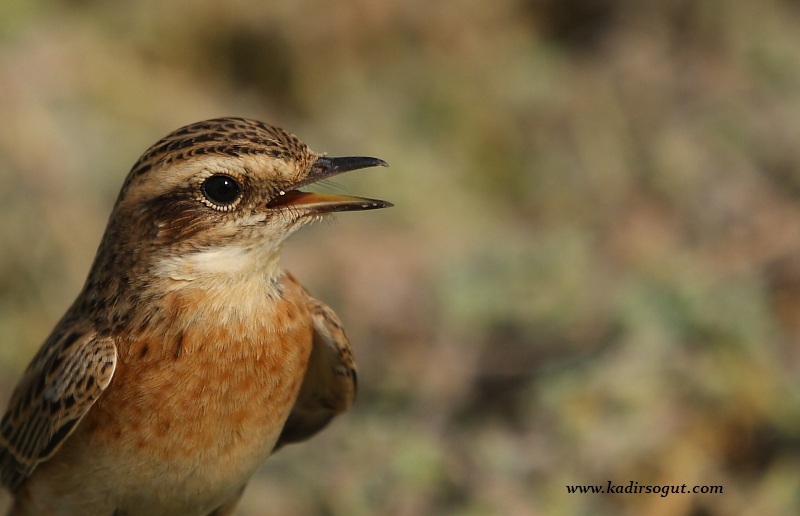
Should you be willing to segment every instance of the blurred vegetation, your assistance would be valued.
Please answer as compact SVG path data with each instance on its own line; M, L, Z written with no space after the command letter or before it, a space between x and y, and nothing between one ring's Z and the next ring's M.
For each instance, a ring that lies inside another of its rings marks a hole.
M799 514L800 496L800 7L792 1L541 0L190 2L3 1L0 9L0 394L5 399L28 360L80 288L125 172L148 145L179 125L216 116L241 114L291 129L318 151L380 155L392 168L355 174L327 187L393 200L393 210L337 217L336 222L307 228L288 243L283 261L313 293L333 306L346 324L359 361L361 391L355 408L316 439L278 453L246 491L240 515L593 514ZM603 484L615 483L724 485L723 495L567 495L566 484Z

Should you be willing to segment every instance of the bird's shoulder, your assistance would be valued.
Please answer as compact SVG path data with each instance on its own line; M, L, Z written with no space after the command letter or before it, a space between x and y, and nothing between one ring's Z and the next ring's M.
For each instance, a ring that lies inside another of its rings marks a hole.
M60 447L109 384L116 368L117 349L113 338L99 334L90 324L61 322L34 357L13 392L5 413L0 421L0 479L3 485L13 490L21 484L41 462L48 460Z
M298 396L275 447L276 450L287 444L304 441L319 432L337 415L349 409L355 399L357 384L356 368L349 340L338 317L331 308L306 293L305 303L307 303L313 329L312 348L308 364Z

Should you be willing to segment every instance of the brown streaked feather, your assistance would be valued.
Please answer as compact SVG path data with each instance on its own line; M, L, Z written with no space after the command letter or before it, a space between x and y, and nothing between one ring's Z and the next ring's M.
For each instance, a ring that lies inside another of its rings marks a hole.
M224 117L194 123L175 130L147 149L132 168L122 188L120 197L137 178L147 173L155 166L168 165L206 155L218 155L234 157L260 154L282 159L309 160L314 156L297 136L277 127L255 120L233 117Z
M50 458L59 448L109 384L115 369L117 358L116 346L111 338L98 336L94 330L73 328L55 335L43 346L30 365L13 393L7 410L0 423L0 479L5 486L12 490L19 486L33 471L38 464Z
M347 410L354 402L357 386L355 365L349 341L344 332L337 316L330 308L313 298L309 298L314 329L312 350L308 365L298 397L274 448L275 451L287 444L304 441L323 429L335 416Z

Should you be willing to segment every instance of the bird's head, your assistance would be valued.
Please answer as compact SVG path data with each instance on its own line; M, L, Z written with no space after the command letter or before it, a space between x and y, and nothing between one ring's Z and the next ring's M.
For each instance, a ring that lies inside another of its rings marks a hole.
M370 210L392 206L387 201L335 194L303 192L300 188L347 171L386 165L381 159L367 157L330 157L313 152L294 135L276 127L252 120L233 118L222 118L195 123L174 131L148 149L132 168L124 183L111 217L105 240L135 242L144 256L155 259L179 260L184 266L193 259L210 267L222 266L226 262L251 262L241 257L248 255L259 261L277 254L283 240L304 224L333 212Z

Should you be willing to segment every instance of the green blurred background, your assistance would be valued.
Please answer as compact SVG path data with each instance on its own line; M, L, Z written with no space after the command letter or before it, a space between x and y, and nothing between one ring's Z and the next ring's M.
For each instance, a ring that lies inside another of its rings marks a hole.
M799 514L800 506L800 8L796 1L568 0L339 1L117 2L2 0L0 15L0 396L5 399L33 353L76 294L84 279L126 170L151 143L183 124L226 114L256 118L293 130L318 152L377 155L392 165L343 178L323 188L392 200L393 210L345 215L303 230L287 244L283 263L342 317L359 359L360 390L356 406L316 439L279 452L249 485L239 515L434 515ZM722 484L719 495L569 495L567 484L602 484Z

